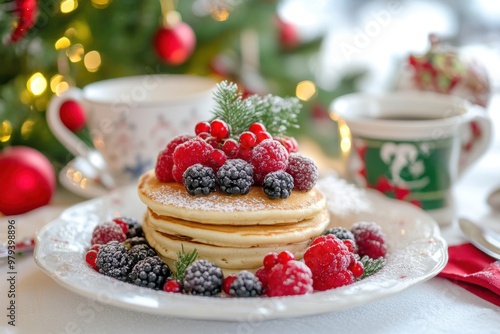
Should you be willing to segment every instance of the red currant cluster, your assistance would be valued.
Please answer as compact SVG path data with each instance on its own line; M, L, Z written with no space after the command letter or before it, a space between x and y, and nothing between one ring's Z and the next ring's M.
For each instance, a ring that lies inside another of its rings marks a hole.
M220 119L216 119L210 122L199 122L195 127L195 132L197 136L205 140L215 149L219 149L223 151L228 159L239 158L248 161L252 158L252 149L261 142L268 139L274 139L280 142L286 148L288 153L294 153L298 152L298 142L292 137L279 137L275 138L268 132L263 124L257 122L250 125L247 131L242 132L239 136L237 140L230 138L230 129L226 122Z
M298 190L307 191L313 188L318 178L318 169L314 162L310 159L302 156L297 153L299 149L297 141L292 137L274 137L268 132L263 124L257 122L250 125L247 130L237 136L231 135L230 128L227 123L220 119L216 119L210 122L199 122L195 127L195 136L184 135L178 136L171 140L165 149L159 153L155 171L157 178L160 182L174 182L183 183L183 174L190 167L197 164L212 168L214 173L230 159L242 159L253 166L253 179L255 184L260 185L264 183L264 177L273 172L287 172L293 179L292 187ZM276 197L282 197L287 195L272 193Z

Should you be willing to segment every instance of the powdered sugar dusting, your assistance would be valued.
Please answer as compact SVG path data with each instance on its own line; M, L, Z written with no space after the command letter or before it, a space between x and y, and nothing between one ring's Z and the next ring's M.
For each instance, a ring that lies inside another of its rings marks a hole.
M316 186L324 195L327 201L328 210L336 216L344 217L350 215L368 211L371 209L370 203L364 190L357 187L340 178L336 175L331 174L320 179L316 185Z
M162 186L154 190L146 190L146 195L156 202L164 205L168 205L195 210L209 211L214 210L222 212L249 211L257 211L271 208L273 207L260 198L252 198L240 196L228 196L230 195L220 196L219 200L215 201L209 196L206 197L202 196L197 197L188 195L184 189L178 189Z

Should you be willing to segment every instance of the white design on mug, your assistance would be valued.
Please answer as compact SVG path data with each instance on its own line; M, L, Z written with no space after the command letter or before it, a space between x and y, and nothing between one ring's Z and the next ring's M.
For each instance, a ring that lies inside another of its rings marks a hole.
M383 144L380 150L380 158L389 166L390 180L396 185L403 185L410 189L420 189L428 185L430 181L429 177L425 175L425 166L423 158L429 155L430 151L430 147L427 143L423 143L418 146L410 143L403 143L397 144L393 142L388 142ZM407 168L413 180L404 180L401 175L404 168Z

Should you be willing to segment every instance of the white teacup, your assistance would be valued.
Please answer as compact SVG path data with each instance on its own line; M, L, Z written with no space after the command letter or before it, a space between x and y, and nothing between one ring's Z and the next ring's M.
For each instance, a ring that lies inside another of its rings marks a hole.
M154 75L126 77L101 81L90 84L81 89L73 88L51 100L46 114L49 127L61 143L72 153L83 158L99 171L103 183L111 187L130 183L134 181L145 171L154 167L157 155L166 145L170 139L179 134L194 132L195 123L210 119L213 103L212 92L216 82L208 78L186 75ZM88 127L95 149L89 147L62 124L59 114L60 107L66 100L74 100L81 104L86 115Z
M331 105L332 117L347 124L351 133L351 148L347 166L348 177L358 185L376 189L389 196L413 203L427 211L442 225L451 223L454 218L452 188L458 177L486 152L492 138L492 123L482 108L457 97L432 93L414 92L396 92L382 95L372 95L357 93L343 96L335 100ZM463 129L474 121L481 133L475 146L466 149L461 143Z

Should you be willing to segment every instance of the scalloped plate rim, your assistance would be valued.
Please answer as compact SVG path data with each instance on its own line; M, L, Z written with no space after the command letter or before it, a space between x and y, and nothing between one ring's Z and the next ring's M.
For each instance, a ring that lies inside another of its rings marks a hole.
M390 287L376 289L368 294L361 295L357 294L345 296L345 291L356 290L365 283L370 284L378 275L373 276L349 286L302 296L263 298L240 299L234 298L215 298L166 293L138 287L99 274L87 266L88 274L96 277L98 283L115 286L114 294L99 294L90 287L81 286L72 278L61 274L45 261L45 256L49 255L41 247L46 242L45 235L54 229L58 229L60 224L69 223L63 219L70 216L73 211L90 209L93 205L100 204L112 195L106 195L83 202L64 210L58 218L50 222L37 231L34 255L35 262L41 269L45 273L63 287L81 296L106 304L130 310L152 314L204 320L245 321L258 321L282 318L313 315L346 309L370 303L396 294L416 284L421 283L437 275L446 265L448 258L446 241L440 236L439 226L431 216L411 204L388 198L374 190L369 190L365 193L370 200L385 204L402 212L408 211L412 217L422 218L431 229L430 236L413 240L413 242L430 241L437 245L439 253L434 266L418 276L408 280L402 280ZM130 300L119 294L121 290L129 290L134 289L141 294L139 300ZM126 194L136 188L131 186L115 191L114 195ZM79 252L83 262L83 252Z

